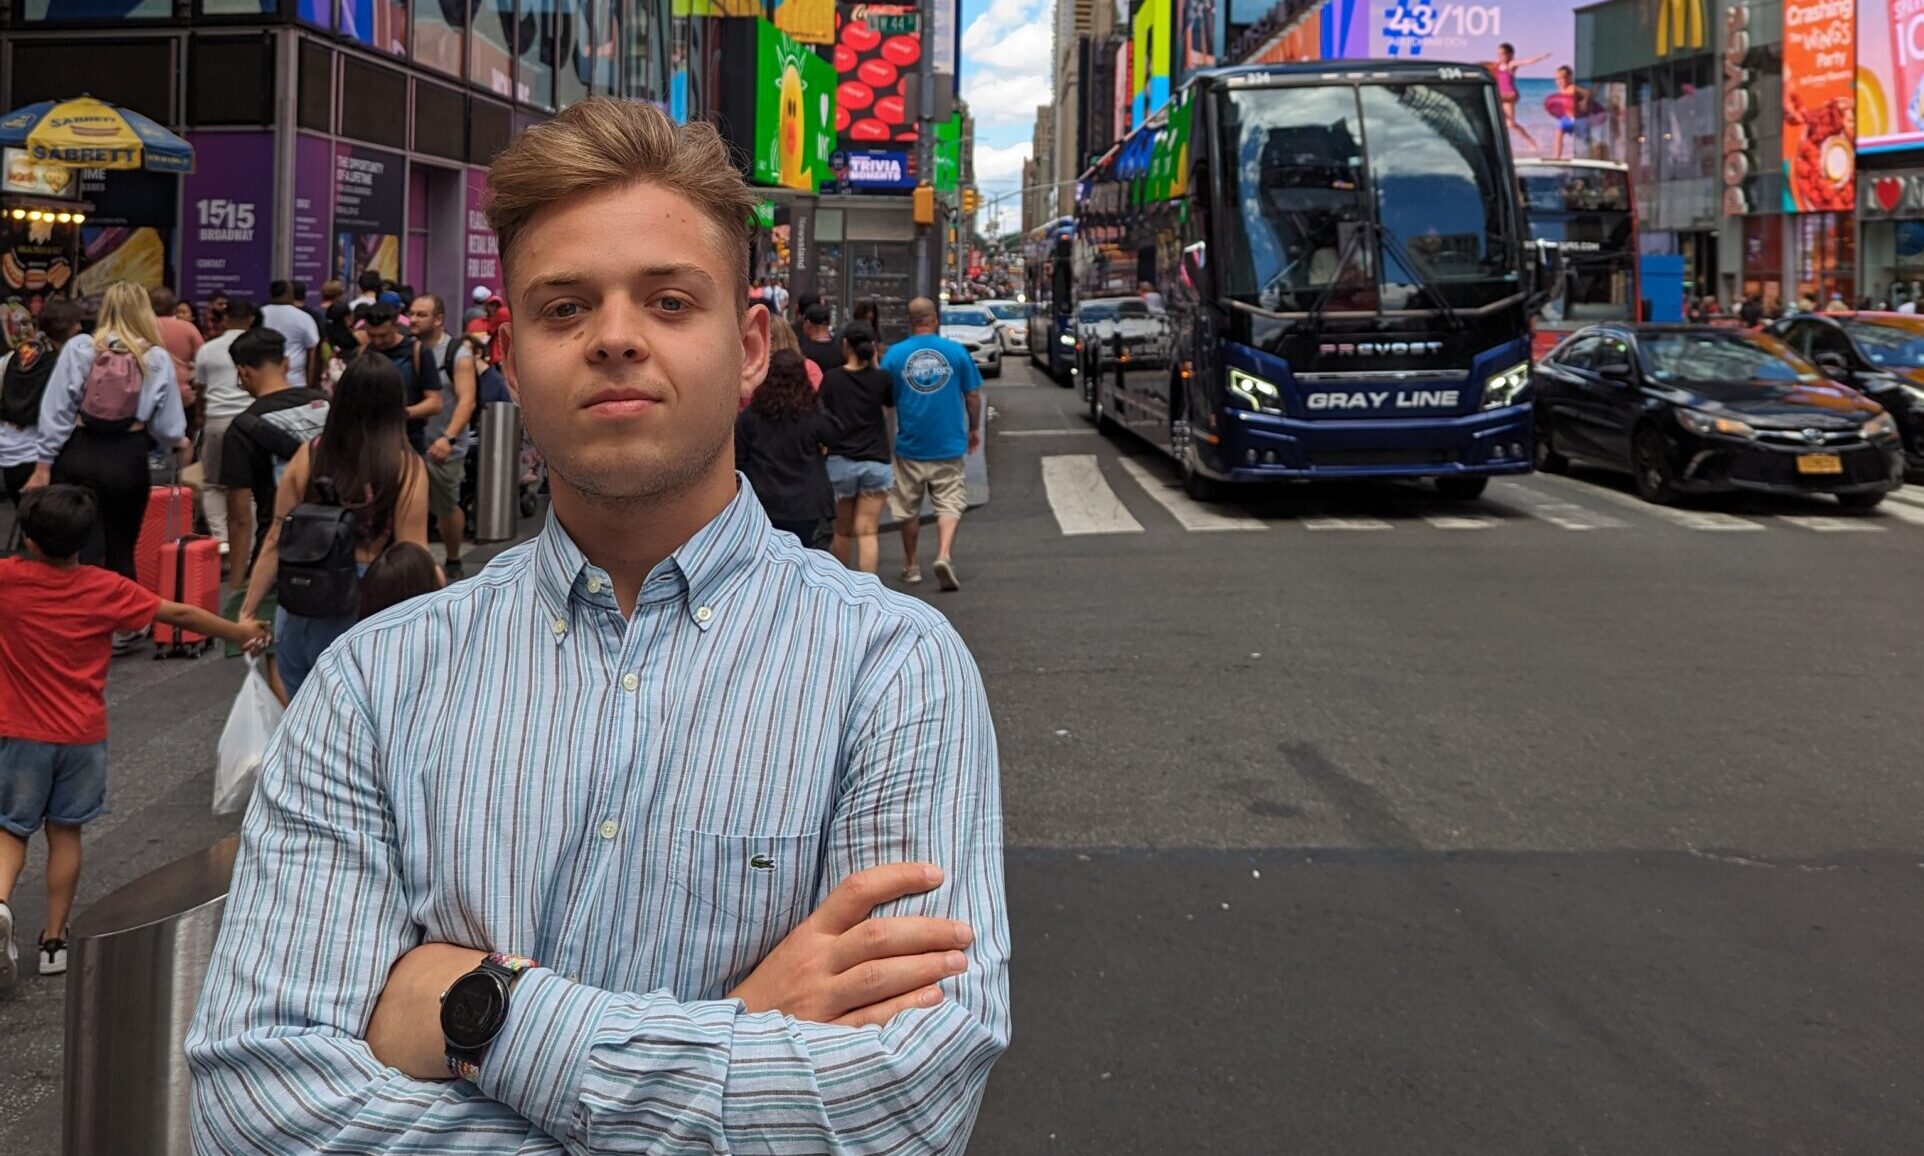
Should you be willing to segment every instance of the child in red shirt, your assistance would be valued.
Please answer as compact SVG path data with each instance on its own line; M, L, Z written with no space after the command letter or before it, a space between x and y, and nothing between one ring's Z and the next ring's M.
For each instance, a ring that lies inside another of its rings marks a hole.
M39 972L54 976L66 970L66 927L80 869L81 827L105 810L107 714L103 695L115 631L140 631L156 620L258 650L268 641L265 629L244 627L194 607L167 601L110 570L77 564L77 556L94 530L97 509L91 492L76 485L51 485L27 492L17 513L29 557L0 559L0 732L0 989L12 984L18 964L9 899L25 863L29 837L45 823L48 843L48 923L40 938Z

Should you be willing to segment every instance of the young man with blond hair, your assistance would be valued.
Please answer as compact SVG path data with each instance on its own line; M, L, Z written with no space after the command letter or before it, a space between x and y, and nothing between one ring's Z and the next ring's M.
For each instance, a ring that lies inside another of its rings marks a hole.
M996 743L976 665L944 618L774 531L732 463L732 424L768 360L767 311L744 305L752 197L711 125L676 126L651 105L590 99L527 132L493 162L490 201L513 319L500 333L503 369L552 475L547 528L473 578L366 621L323 656L265 759L208 984L188 1043L197 1152L962 1152L988 1073L1010 1037Z

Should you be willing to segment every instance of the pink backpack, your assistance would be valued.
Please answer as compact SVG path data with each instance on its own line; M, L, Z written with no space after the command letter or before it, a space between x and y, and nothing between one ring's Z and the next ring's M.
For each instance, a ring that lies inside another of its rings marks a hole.
M92 425L129 426L136 422L144 379L142 360L117 339L111 339L99 346L84 383L79 411Z

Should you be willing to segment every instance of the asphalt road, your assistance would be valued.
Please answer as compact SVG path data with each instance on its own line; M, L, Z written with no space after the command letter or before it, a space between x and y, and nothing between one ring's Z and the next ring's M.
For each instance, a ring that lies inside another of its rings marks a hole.
M1863 1153L1915 1151L1924 1128L1924 1019L1913 991L1924 952L1924 866L1915 657L1924 650L1915 576L1924 565L1924 496L1865 517L1814 503L1715 503L1666 514L1640 505L1608 474L1499 483L1484 502L1456 507L1416 487L1281 491L1205 511L1168 488L1174 472L1140 445L1096 437L1073 397L1012 364L990 391L993 501L963 523L958 594L917 591L950 614L978 656L995 708L1003 761L1014 957L1015 1044L996 1070L971 1148L974 1153ZM206 815L210 757L239 664L122 661L113 676L114 811L91 832L82 902L229 829ZM56 1151L60 989L31 979L0 1003L0 1152ZM22 885L22 924L37 927L37 864Z

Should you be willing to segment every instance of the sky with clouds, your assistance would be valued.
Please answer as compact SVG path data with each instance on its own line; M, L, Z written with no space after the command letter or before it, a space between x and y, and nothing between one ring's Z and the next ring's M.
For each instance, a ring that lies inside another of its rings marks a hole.
M1050 61L1053 31L1053 0L961 0L961 87L975 122L974 174L985 199L1020 189L1022 163L1030 154L1036 107L1051 101ZM1020 200L1012 195L994 207L1002 212L1002 230L1012 232L1019 227ZM981 226L988 231L993 209L981 213Z

